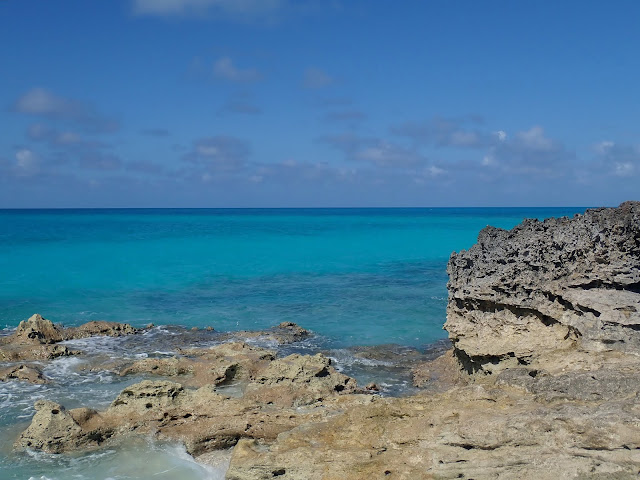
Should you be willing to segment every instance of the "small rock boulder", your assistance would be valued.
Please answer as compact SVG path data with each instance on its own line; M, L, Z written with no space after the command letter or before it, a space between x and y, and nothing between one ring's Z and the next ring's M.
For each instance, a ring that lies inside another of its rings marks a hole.
M63 330L58 326L54 325L51 321L44 318L39 314L35 314L25 321L21 321L17 328L16 332L12 336L12 342L32 343L43 344L51 344L59 342L63 340Z

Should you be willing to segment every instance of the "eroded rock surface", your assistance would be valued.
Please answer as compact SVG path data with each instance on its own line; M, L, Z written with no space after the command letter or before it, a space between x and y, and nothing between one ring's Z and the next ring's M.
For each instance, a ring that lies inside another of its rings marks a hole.
M196 389L186 388L183 384L167 380L145 380L123 390L107 409L99 412L86 408L66 411L63 407L52 402L38 403L32 424L16 442L16 447L38 449L51 453L98 447L109 439L118 438L132 434L152 434L183 441L190 453L197 455L211 450L229 448L242 438L249 438L272 441L281 433L304 423L315 421L340 412L350 405L368 403L371 395L355 395L356 385L354 380L336 371L328 358L321 355L310 356L292 355L277 360L270 351L243 344L233 343L196 351L197 357L183 372L175 362L174 368L163 367L163 373L179 376L197 374L198 369L216 372L212 374L200 373L211 382ZM236 398L215 390L220 371L231 370L246 381L245 394ZM135 372L143 371L149 363L136 363Z
M82 352L70 349L65 345L58 344L62 341L99 335L118 336L139 333L140 330L134 328L128 324L100 321L92 321L77 327L64 328L44 318L39 314L34 314L28 319L20 322L14 333L8 336L0 337L0 361L7 362L16 362L26 360L39 361L50 360L64 356L76 355Z
M449 294L446 328L459 357L471 371L496 372L506 367L541 362L548 353L564 350L568 352L578 349L590 352L616 350L632 353L640 353L640 202L627 202L614 209L594 209L570 219L527 220L510 231L487 227L480 232L477 243L471 249L452 255L448 264Z

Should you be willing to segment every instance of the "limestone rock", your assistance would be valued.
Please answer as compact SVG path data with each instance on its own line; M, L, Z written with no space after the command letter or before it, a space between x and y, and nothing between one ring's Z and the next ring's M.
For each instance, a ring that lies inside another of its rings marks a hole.
M292 322L282 322L276 326L266 330L258 331L242 331L229 334L229 338L251 338L276 343L282 345L288 344L300 341L311 336L311 332Z
M230 342L207 348L201 348L179 349L180 355L167 358L150 358L139 360L120 369L120 376L144 373L168 377L180 377L180 382L187 386L222 385L235 381L244 386L263 368L276 358L273 351L253 346L240 342Z
M248 398L252 398L264 403L271 403L284 406L294 406L307 405L321 400L337 393L345 394L355 392L357 387L355 380L336 371L331 365L331 360L320 353L313 356L293 354L284 358L273 361L248 385L245 394Z
M467 251L452 254L448 264L449 294L446 328L460 359L470 371L497 372L504 368L535 362L551 352L581 350L593 352L611 350L640 354L640 202L626 202L617 208L594 209L570 219L527 220L509 231L488 227L480 232L477 244Z
M58 344L60 341L97 335L119 336L137 333L139 331L129 325L112 322L92 321L77 327L73 327L65 329L44 318L39 314L35 314L28 319L20 322L15 332L11 335L0 338L0 361L7 361L12 362L36 360L50 360L63 356L78 355L79 351L71 350L67 346Z
M56 343L63 340L63 333L61 328L55 325L49 320L45 319L39 314L35 314L27 320L20 322L13 336L13 342L44 344L49 344Z
M35 403L36 412L30 425L24 433L22 434L17 443L18 447L40 450L50 453L60 453L68 448L68 444L72 444L76 447L82 444L83 435L82 429L68 412L60 405L54 402L46 400L40 400Z
M71 327L64 330L64 338L69 339L84 338L92 336L106 336L117 337L125 335L130 335L139 333L141 330L133 327L129 324L125 323L110 322L104 321L91 321L76 327Z
M21 380L36 384L45 384L50 381L44 377L41 369L36 365L20 364L0 369L0 381Z

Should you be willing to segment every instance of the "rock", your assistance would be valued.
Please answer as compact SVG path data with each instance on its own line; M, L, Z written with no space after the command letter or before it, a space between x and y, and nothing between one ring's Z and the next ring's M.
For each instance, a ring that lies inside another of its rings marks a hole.
M104 321L91 321L77 327L71 327L64 330L64 338L67 340L71 339L84 338L94 336L107 336L116 337L135 334L140 332L140 330L133 327L130 324Z
M60 453L69 448L70 443L76 448L84 444L83 439L84 435L82 429L68 412L60 405L54 402L46 400L40 400L35 403L36 412L30 425L27 429L20 437L16 445L22 448L30 448L36 450L40 450L50 453Z
M352 393L356 391L357 385L354 379L338 372L331 366L331 360L320 353L313 356L293 354L284 358L273 361L256 376L255 380L248 385L245 392L246 397L260 402L284 406L297 406L308 405L320 401L332 395Z
M442 355L430 361L421 363L414 367L412 371L413 386L435 392L448 390L455 386L464 385L470 382L468 378L460 367L457 359L454 354L452 348Z
M189 373L195 375L199 369L219 372L226 367L226 375L233 379L237 375L248 382L245 394L239 397L227 396L216 391L214 382L193 390L170 380L145 380L124 389L105 411L96 412L88 408L65 411L59 405L48 409L39 406L31 425L15 445L19 448L32 448L52 452L72 451L78 449L95 448L108 439L123 437L132 433L141 434L155 433L161 437L182 440L190 453L198 455L216 449L230 448L241 438L250 438L272 441L281 433L308 421L316 421L341 411L348 405L367 403L370 396L346 394L355 391L356 384L354 380L337 372L330 365L330 360L322 355L310 356L292 355L276 361L271 351L236 343L227 343L208 349L197 349L185 351L192 355L192 359L145 359L152 361L165 361L162 368L175 367L173 373L180 373L181 360L190 361L193 368ZM148 363L136 362L139 372ZM56 438L54 442L48 438L52 435Z
M35 314L27 320L20 322L15 332L11 335L0 338L0 360L14 362L26 360L50 360L63 356L76 355L82 353L57 343L65 340L100 335L117 336L133 334L139 331L129 325L112 322L96 321L89 322L78 327L72 327L65 329L44 318L39 314Z
M274 478L318 480L332 478L366 479L375 478L408 479L456 478L526 478L545 479L570 478L636 478L640 462L636 421L640 418L638 410L621 409L619 417L614 413L621 408L621 404L595 403L541 403L524 393L474 385L453 389L444 393L387 399L373 396L368 404L350 406L342 413L314 423L309 422L279 435L274 442L260 442L250 439L242 439L234 449L226 479L231 480L253 480Z
M30 361L42 361L51 360L59 357L77 355L81 353L80 351L72 350L64 345L54 344L39 344L9 343L0 346L0 360L9 362Z
M179 349L180 355L168 358L150 358L139 360L120 369L120 376L144 373L168 377L180 377L180 382L187 386L222 385L234 381L244 387L255 374L276 358L273 351L238 342L231 342L208 348L201 348Z
M43 374L41 369L36 365L21 364L4 368L0 368L0 381L21 380L36 384L45 384L50 382Z
M445 326L454 345L457 356L469 371L498 372L504 368L540 362L550 352L582 350L592 352L616 350L640 354L640 202L627 202L614 209L594 209L572 219L527 220L510 231L487 227L480 232L477 243L470 249L451 256L447 269L449 274L449 299Z
M283 345L300 341L311 336L311 332L303 328L292 322L283 322L278 325L267 330L257 331L244 331L236 332L228 336L234 338L248 338L274 342Z
M50 344L59 342L63 340L63 336L62 329L43 317L39 314L35 314L25 321L21 321L12 337L12 342L19 343Z

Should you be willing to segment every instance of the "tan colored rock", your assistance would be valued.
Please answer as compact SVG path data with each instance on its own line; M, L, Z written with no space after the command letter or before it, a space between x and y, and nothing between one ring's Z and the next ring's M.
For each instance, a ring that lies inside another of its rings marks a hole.
M15 365L3 368L0 368L0 381L20 380L35 384L42 384L49 383L48 379L44 377L41 369L36 365L21 364L19 365Z
M307 423L279 435L274 443L242 439L233 452L227 480L253 480L273 478L321 480L345 478L354 479L387 478L398 479L467 478L482 479L505 478L526 478L547 479L568 478L633 478L640 466L640 453L636 452L639 412L606 403L545 403L521 392L476 385L453 389L441 394L419 395L407 398L374 399L367 405L352 406L344 412L316 423Z
M119 337L119 336L136 334L143 330L134 328L130 324L104 321L91 321L76 327L69 327L64 330L64 339L71 339L84 338L94 336L104 336Z
M84 444L84 437L82 429L68 412L60 405L54 402L46 400L40 400L35 403L36 412L30 425L20 438L17 445L23 448L30 448L36 450L41 450L50 453L59 453L70 449L71 444L76 449Z
M275 359L274 351L252 346L241 342L230 342L207 348L179 349L180 356L165 358L151 358L139 360L120 369L120 375L138 374L144 373L168 377L179 377L180 382L186 386L222 385L233 381L245 386L257 373Z
M46 361L61 357L81 354L81 352L70 349L64 345L56 344L39 344L17 343L8 343L0 346L0 360L8 362L33 361Z
M21 321L12 337L11 342L18 343L25 343L48 344L56 343L63 340L63 333L61 328L55 325L50 321L44 318L39 314L35 314L25 321Z
M355 393L357 386L355 380L336 371L331 365L331 360L320 353L313 356L293 354L283 358L275 360L259 373L253 381L246 388L245 397L261 402L283 406L300 406L314 403L336 394Z

